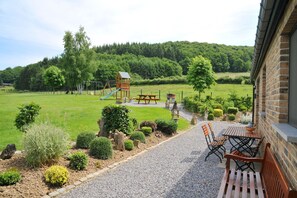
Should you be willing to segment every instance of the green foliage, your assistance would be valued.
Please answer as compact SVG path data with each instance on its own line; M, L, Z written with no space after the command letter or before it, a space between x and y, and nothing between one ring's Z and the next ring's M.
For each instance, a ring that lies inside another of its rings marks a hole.
M161 119L158 119L155 121L157 125L157 129L166 134L171 135L176 132L178 126L176 122L173 120L166 121Z
M49 124L34 124L27 132L24 137L24 147L26 155L25 157L28 164L33 167L37 167L46 163L52 162L57 159L67 151L68 145L68 134L61 129Z
M214 115L215 114L212 113L208 114L208 115L207 119L210 120L214 120Z
M221 117L223 114L223 110L219 109L214 109L213 115L216 117Z
M104 109L102 111L102 117L105 121L104 126L105 130L109 132L110 131L115 131L116 129L126 134L130 134L132 130L129 117L129 111L127 107L126 106L116 105L111 105L104 107Z
M238 108L234 107L228 107L227 113L229 114L233 114L236 115L238 111Z
M20 110L15 119L15 125L19 130L25 132L28 127L31 124L35 121L35 117L39 114L39 110L42 108L39 105L32 102L29 104L24 104L18 109Z
M70 161L69 166L74 169L77 170L82 170L86 168L88 164L88 156L83 152L79 151L79 152L74 153L69 157Z
M223 109L224 113L227 113L228 112L228 108L230 107L234 107L234 103L231 101L225 101L223 105Z
M201 92L203 93L205 89L209 89L211 86L211 85L215 84L214 71L213 73L211 62L207 59L201 56L198 56L194 58L193 57L191 65L189 66L189 70L187 76L187 77L189 84L193 85L193 88L194 90L199 92L199 99L200 97Z
M53 165L45 171L45 176L44 174L45 180L45 181L54 186L61 186L67 182L69 178L69 174L68 170L64 167L63 166Z
M12 168L10 169L0 173L0 186L4 186L11 185L15 184L20 181L21 177L21 175L19 171L16 169Z
M241 111L245 113L247 111L247 107L243 104L240 104L239 107L239 111Z
M136 132L132 132L130 136L130 139L133 140L138 140L142 142L143 143L147 142L145 140L145 136L143 132L139 131L134 131Z
M155 131L157 128L157 124L155 122L151 121L144 121L140 123L140 128L145 127L149 127L153 130L151 131Z
M131 151L129 150L133 150L134 146L133 141L131 140L125 140L124 143L125 149Z
M49 86L54 90L63 86L65 82L64 76L63 76L61 71L58 67L54 66L50 66L50 67L46 69L43 75L44 83Z
M234 121L236 117L235 116L234 114L228 114L228 118L230 121Z
M110 139L109 139L105 137L100 137L93 139L90 145L90 154L95 157L99 159L103 159L103 160L111 158L113 153L112 147L112 143L111 143Z
M223 107L221 104L215 103L217 104L213 104L212 107L214 109L221 109L222 111Z
M152 128L150 127L142 127L141 130L145 135L146 136L150 136L152 132Z
M83 132L81 133L77 136L76 145L77 148L89 148L90 146L91 141L96 138L96 135L94 133L90 132Z

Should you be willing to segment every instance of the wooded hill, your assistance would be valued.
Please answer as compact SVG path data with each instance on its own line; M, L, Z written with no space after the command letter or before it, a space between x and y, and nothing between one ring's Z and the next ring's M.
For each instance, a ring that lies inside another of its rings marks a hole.
M140 43L135 43L115 44L98 46L92 48L96 53L95 59L96 70L93 74L94 80L104 82L108 80L114 80L115 74L119 71L125 71L130 73L134 80L162 78L165 77L186 75L192 58L198 55L201 55L211 60L214 72L245 72L250 71L253 51L253 47L243 46L231 46L216 44L180 41L181 42L169 42L156 44ZM52 58L44 58L42 61L22 67L8 68L0 72L0 83L13 83L16 89L23 90L29 90L34 91L45 90L46 88L43 82L43 73L45 69L52 65L62 68L62 60L60 56Z

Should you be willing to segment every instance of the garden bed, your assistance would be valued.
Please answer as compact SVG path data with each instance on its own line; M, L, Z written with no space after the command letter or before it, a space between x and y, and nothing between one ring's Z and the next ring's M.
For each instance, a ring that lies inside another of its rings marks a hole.
M21 173L22 178L21 181L14 185L8 186L0 186L0 197L40 197L48 194L56 190L56 187L52 187L47 184L44 179L44 174L46 169L50 167L50 165L45 166L38 168L33 169L26 166L24 155L23 152L19 154L15 154L11 159L5 160L0 160L0 172L8 169L13 167L18 169ZM114 150L112 159L104 160L99 160L89 156L89 161L88 165L86 169L81 171L77 171L69 168L69 161L65 158L61 157L55 164L65 166L68 170L70 174L70 178L66 185L70 185L74 183L84 177L99 170L121 161L137 154L144 150L170 138L171 136L162 135L161 137L156 137L154 132L148 137L146 139L146 144L140 143L139 148L135 148L131 151L122 151ZM74 148L69 150L68 154L79 150ZM89 150L87 149L78 149L88 154Z

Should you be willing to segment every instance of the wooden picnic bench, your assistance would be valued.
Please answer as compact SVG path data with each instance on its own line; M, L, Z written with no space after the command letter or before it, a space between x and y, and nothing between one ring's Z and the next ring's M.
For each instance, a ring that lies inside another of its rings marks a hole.
M249 196L250 197L258 197L285 198L297 198L297 191L293 190L290 186L286 178L280 168L270 149L270 145L269 142L266 146L264 156L263 158L255 158L243 157L230 154L226 154L224 158L227 158L226 169L223 177L218 195L218 198L225 197L240 197L244 198ZM230 159L241 160L247 162L258 162L262 164L260 172L250 172L230 169Z
M157 101L161 99L155 97L158 95L150 94L141 94L134 100L137 100L139 105L140 101L144 101L146 105L148 101L148 104L150 104L150 101L155 101L155 104L157 104Z

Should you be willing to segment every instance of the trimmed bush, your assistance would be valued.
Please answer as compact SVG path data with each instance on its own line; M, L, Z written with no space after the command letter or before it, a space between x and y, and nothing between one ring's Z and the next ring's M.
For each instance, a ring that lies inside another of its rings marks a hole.
M233 114L236 115L238 111L238 108L234 107L228 107L227 113L229 114Z
M245 105L241 104L239 106L239 111L246 112L247 111L247 107Z
M233 114L228 114L228 118L230 121L234 121L235 119L235 115Z
M105 137L98 137L98 138L93 139L90 145L90 154L95 157L99 159L107 159L111 158L113 153L111 140Z
M12 169L14 168L7 170L1 173L0 174L0 186L4 186L11 185L15 184L20 181L21 177L21 176L20 172L16 169Z
M52 166L45 171L45 181L54 186L61 186L67 182L69 178L69 174L68 170L64 167L62 166L61 166L56 165Z
M125 149L131 151L129 150L133 150L134 146L133 141L131 140L126 140L124 141Z
M35 117L39 114L39 110L42 108L39 105L32 102L32 103L26 105L24 104L20 107L18 107L20 111L16 117L15 122L15 126L21 131L26 131L29 125L33 123L35 121Z
M150 127L142 127L141 130L145 135L146 136L150 136L150 135L152 132L152 128Z
M81 133L77 136L76 145L77 148L82 148L86 149L90 147L90 144L92 140L96 138L96 134L95 134L91 132L83 132Z
M221 117L223 114L223 110L221 109L214 109L213 115L216 117Z
M155 121L157 125L157 129L166 134L172 135L172 134L176 132L178 126L176 122L173 120L167 121L160 119L159 119Z
M214 120L214 114L210 113L210 115L209 113L207 119L210 120Z
M133 140L138 140L142 142L143 143L145 143L145 136L143 132L139 131L134 131L136 132L132 132L130 136L130 139Z
M223 107L222 105L217 103L217 104L212 105L212 108L215 109L221 109L222 111Z
M68 141L69 135L61 129L49 124L41 124L37 125L35 124L28 130L24 137L24 148L26 156L25 157L27 162L29 166L36 167L40 166L46 163L49 163L56 160L66 152L68 148Z
M70 162L69 166L73 169L78 170L82 170L86 168L88 164L88 156L83 152L79 151L79 152L74 153L69 157L70 161Z
M155 122L151 121L144 121L140 123L140 128L145 127L149 127L153 130L151 131L155 131L157 128L157 124Z

